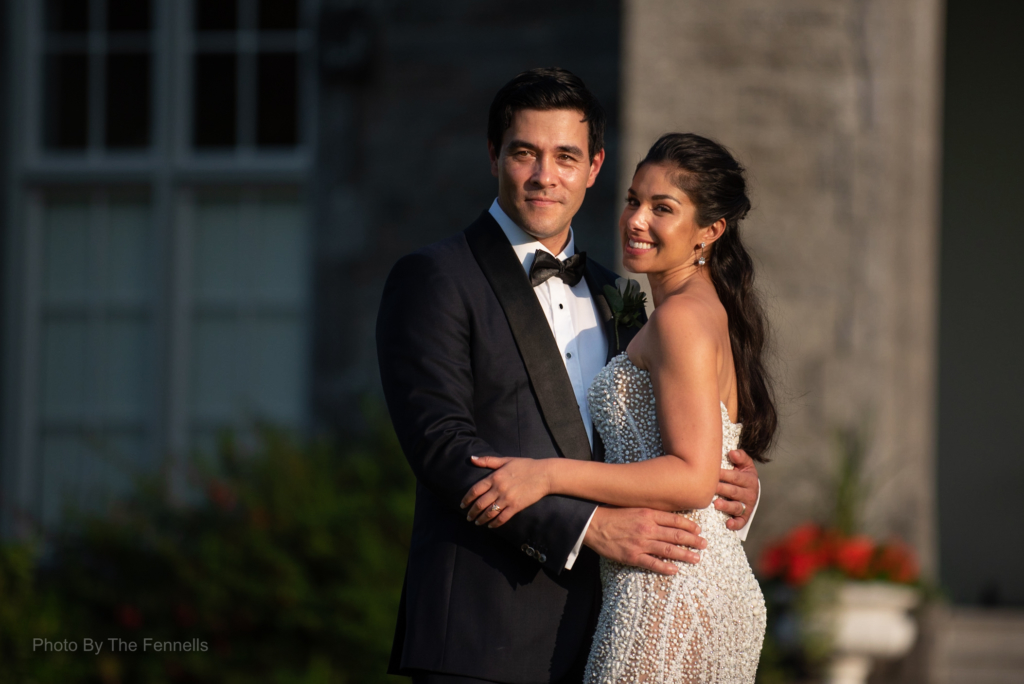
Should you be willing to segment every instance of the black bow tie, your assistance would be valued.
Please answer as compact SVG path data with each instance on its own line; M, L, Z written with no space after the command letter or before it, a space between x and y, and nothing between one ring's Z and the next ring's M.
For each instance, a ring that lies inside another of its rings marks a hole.
M563 261L561 261L544 250L537 250L529 275L532 287L536 287L552 277L558 277L571 287L579 283L583 276L586 262L586 252L577 253Z

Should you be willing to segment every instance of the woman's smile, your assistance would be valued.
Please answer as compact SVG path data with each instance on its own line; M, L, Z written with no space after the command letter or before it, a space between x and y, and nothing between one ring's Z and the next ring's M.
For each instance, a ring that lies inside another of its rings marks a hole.
M641 255L649 252L654 249L654 243L630 238L624 248L624 253L628 255Z

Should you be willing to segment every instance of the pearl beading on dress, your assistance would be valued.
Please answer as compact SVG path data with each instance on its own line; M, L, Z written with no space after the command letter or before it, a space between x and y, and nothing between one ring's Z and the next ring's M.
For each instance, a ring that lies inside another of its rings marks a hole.
M680 512L698 523L708 544L698 565L676 562L680 572L670 577L601 558L603 603L585 675L586 684L729 684L754 681L765 629L766 613L763 596L751 570L739 538L725 526L728 516L711 506L705 509ZM587 394L593 421L606 447L606 461L616 463L636 462L664 454L649 373L635 366L624 353L614 358L596 377ZM737 448L742 425L731 423L726 407L722 405L723 438L721 467L732 469L727 453Z

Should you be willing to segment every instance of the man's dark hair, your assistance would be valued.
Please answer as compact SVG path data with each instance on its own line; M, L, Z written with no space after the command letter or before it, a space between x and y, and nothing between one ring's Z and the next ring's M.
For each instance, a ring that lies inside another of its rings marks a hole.
M490 107L487 135L496 152L500 153L504 133L511 125L515 113L523 109L548 110L574 110L582 113L582 121L588 122L589 134L588 139L589 155L591 159L604 147L605 114L600 104L581 79L567 70L556 67L544 67L522 72L507 83L498 91Z

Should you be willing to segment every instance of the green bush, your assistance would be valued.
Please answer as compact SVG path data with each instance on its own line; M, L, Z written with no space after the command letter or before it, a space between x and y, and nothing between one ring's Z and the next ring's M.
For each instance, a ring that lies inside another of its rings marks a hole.
M350 442L341 450L324 444L300 445L275 429L259 429L256 449L247 451L225 436L214 458L193 475L194 500L185 505L170 502L164 481L140 482L136 493L107 514L86 516L51 537L52 557L41 580L53 605L53 615L64 614L31 627L11 627L0 621L4 642L26 643L26 634L48 631L62 638L103 640L101 655L79 653L60 659L78 665L82 673L43 681L277 683L384 682L411 530L415 482L389 427L382 424L368 437ZM171 642L199 650L155 651L155 642ZM136 643L136 652L112 650L113 638ZM32 654L27 661L57 663L59 659ZM19 581L27 583L23 557Z
M39 590L35 577L36 546L28 544L10 544L0 547L0 682L25 684L33 682L71 682L80 680L90 668L72 653L65 651L46 651L46 646L65 639L64 630L68 625L68 611L62 609L58 597L52 592Z

